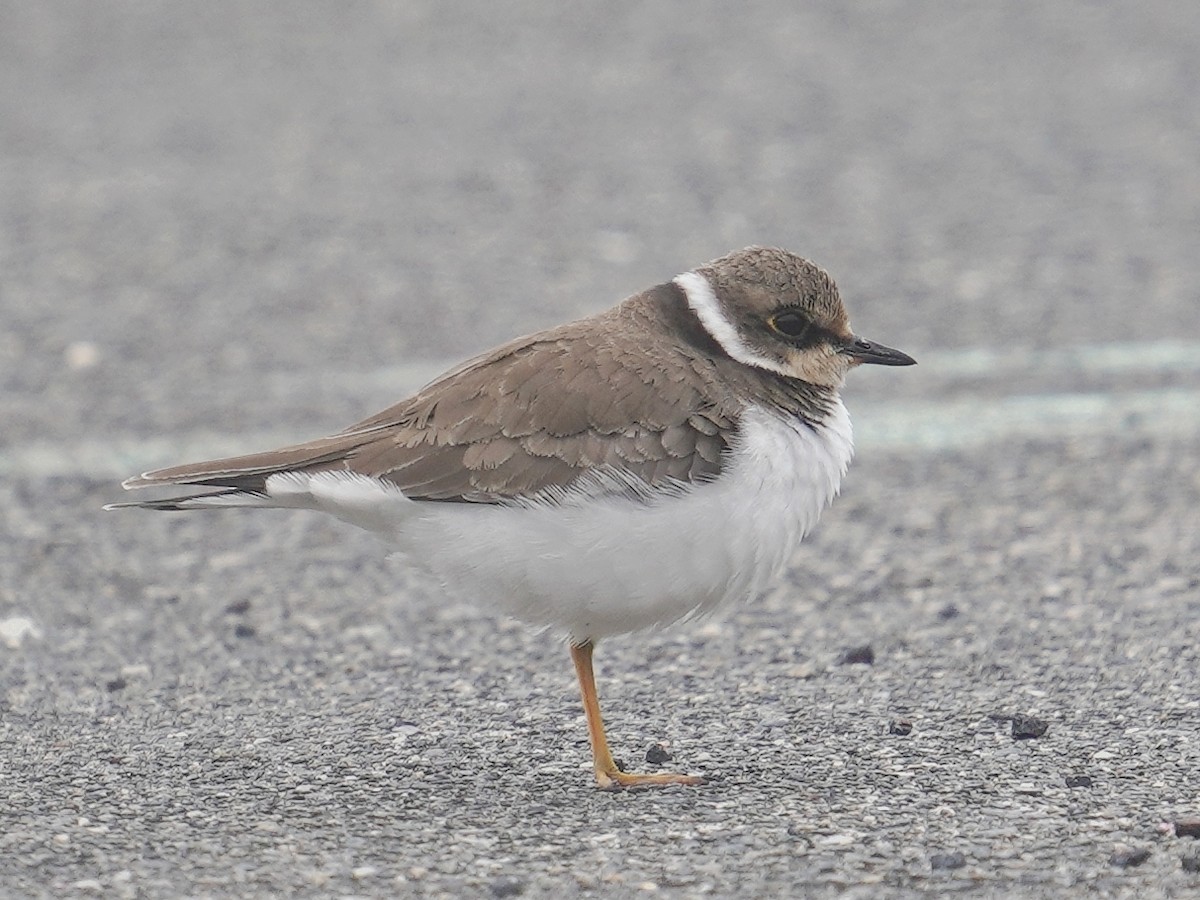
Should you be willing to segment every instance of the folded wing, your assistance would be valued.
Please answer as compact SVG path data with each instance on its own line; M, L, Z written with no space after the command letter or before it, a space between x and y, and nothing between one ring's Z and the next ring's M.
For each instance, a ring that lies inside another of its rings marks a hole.
M578 486L593 491L607 483L615 490L643 484L647 490L674 489L717 476L740 405L711 388L717 377L703 357L693 357L664 342L604 342L604 330L579 322L510 343L452 370L411 397L333 436L267 452L160 469L127 480L126 489L175 484L214 489L201 505L239 505L239 497L270 505L269 477L282 474L348 473L382 481L414 500L498 503L565 495ZM130 504L166 509L186 508L186 498ZM629 314L619 306L602 316Z

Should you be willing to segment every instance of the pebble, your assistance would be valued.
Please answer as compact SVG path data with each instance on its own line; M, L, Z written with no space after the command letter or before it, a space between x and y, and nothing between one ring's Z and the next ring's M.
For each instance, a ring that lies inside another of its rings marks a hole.
M75 371L81 371L89 369L97 365L101 357L100 349L98 345L90 341L82 340L76 340L67 345L63 353L64 360L68 368Z
M961 868L966 865L966 859L965 855L959 852L946 852L930 854L929 861L930 865L933 870L951 870Z
M648 748L646 755L646 760L648 764L659 765L670 761L674 758L667 749L665 745L661 743L657 743Z
M871 645L864 645L846 649L838 658L837 662L842 665L851 664L861 664L870 665L875 662L875 653Z
M1110 859L1111 864L1115 866L1129 868L1140 866L1149 859L1151 852L1149 848L1141 847L1131 847L1127 845L1116 845Z
M513 878L499 878L492 881L488 887L493 897L500 898L516 897L522 894L525 889L525 883L519 879Z
M31 619L21 616L16 616L0 620L0 642L11 649L18 649L26 638L40 639L43 633Z
M1200 819L1179 819L1174 822L1174 832L1176 836L1181 837L1200 838Z
M1031 716L1019 714L1012 717L1012 736L1014 740L1023 740L1040 738L1047 732L1049 725L1047 721Z

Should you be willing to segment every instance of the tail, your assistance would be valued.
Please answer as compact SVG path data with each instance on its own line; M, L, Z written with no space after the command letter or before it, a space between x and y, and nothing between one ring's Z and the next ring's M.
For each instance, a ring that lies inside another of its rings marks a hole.
M192 463L155 470L125 480L122 485L127 491L159 486L184 486L196 488L195 493L158 499L107 504L104 509L136 508L169 511L239 507L301 507L311 505L302 491L297 490L298 482L307 482L308 476L345 471L345 463L355 450L370 439L362 434L345 433L307 443L256 454ZM272 476L292 476L281 479Z
M132 508L166 511L183 511L197 509L209 509L235 507L270 507L284 505L273 501L268 494L234 489L228 489L209 493L186 495L153 500L129 501L106 504L102 507L105 511Z

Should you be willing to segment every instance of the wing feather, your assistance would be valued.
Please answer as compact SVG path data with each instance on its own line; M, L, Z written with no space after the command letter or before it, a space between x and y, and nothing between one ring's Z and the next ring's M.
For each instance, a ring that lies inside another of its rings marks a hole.
M720 389L720 375L712 363L692 358L697 352L667 338L651 310L654 303L677 299L661 295L675 289L669 285L652 290L598 316L509 343L450 371L407 399L332 436L266 453L173 467L143 474L125 483L131 488L160 484L181 484L262 492L270 475L287 472L347 471L391 482L412 499L499 503L537 496L562 496L585 479L592 485L610 483L627 490L631 478L652 490L709 479L719 474L730 433L744 404ZM604 342L595 337L613 326L623 328L624 340ZM620 479L600 477L597 473L622 471Z

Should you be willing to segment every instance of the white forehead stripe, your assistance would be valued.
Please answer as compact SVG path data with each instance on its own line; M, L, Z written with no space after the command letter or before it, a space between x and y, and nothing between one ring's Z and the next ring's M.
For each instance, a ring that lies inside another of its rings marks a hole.
M696 272L692 271L676 276L673 280L683 291L690 307L704 328L730 357L741 363L767 369L785 375L789 374L778 362L755 352L747 346L734 325L723 312L708 279Z

